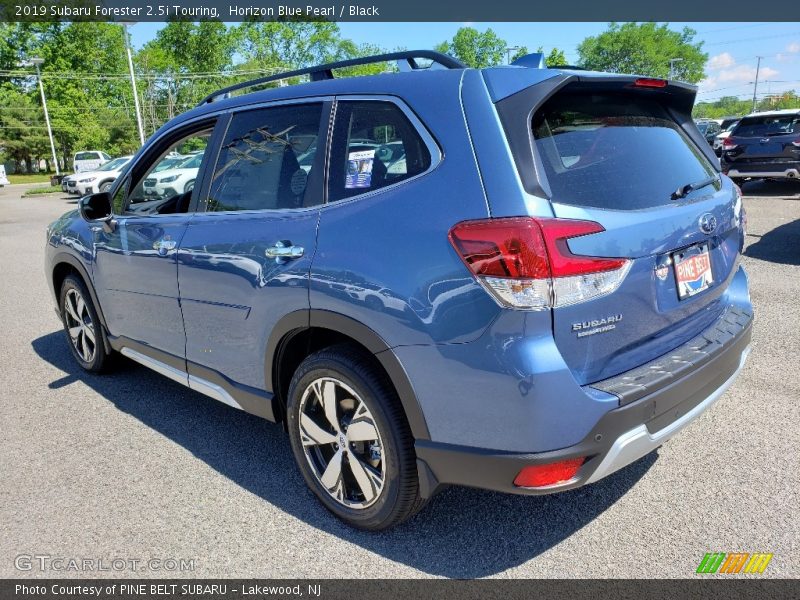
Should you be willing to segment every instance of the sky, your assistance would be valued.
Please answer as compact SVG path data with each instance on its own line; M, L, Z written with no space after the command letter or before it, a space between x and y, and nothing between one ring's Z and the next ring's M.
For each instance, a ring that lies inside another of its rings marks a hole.
M722 96L752 97L758 56L762 56L758 92L760 96L792 89L800 91L800 23L748 23L721 22L717 23L669 23L672 29L679 30L686 25L698 31L696 40L705 42L703 48L709 55L705 79L699 83L698 100L712 101ZM562 48L571 64L577 61L577 47L585 37L598 34L606 29L607 23L339 23L342 34L358 43L371 43L390 49L401 47L412 49L430 48L438 43L451 38L459 27L467 25L483 30L490 27L511 46L527 46L532 52L542 45L546 53L553 47ZM140 47L155 36L162 23L139 23L130 29L134 46Z

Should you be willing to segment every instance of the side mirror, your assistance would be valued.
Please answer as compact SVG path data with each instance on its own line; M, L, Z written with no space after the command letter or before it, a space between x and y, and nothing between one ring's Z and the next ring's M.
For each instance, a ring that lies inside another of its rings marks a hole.
M80 212L82 217L89 222L97 222L102 223L104 229L109 233L114 231L117 222L113 219L112 208L112 199L110 193L106 192L100 192L83 197L80 201Z

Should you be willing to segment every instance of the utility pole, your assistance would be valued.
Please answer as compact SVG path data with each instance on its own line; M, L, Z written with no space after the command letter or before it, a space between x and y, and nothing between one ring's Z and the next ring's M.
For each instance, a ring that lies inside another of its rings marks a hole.
M134 25L136 22L123 22L123 31L129 69L134 100L138 131L141 145L144 145L145 140L140 109L137 89L132 59L132 55L128 37L128 32L127 27Z
M756 112L757 100L757 92L758 84L760 69L760 63L763 57L758 55L757 70L754 85L753 101L752 112Z
M37 79L41 95L43 109L47 127L50 144L56 175L60 175L59 165L56 153L52 131L46 100L45 94L40 71L40 66L45 60L41 58L31 58L27 63L34 65L36 69Z
M675 70L674 66L676 62L681 62L685 59L681 58L673 58L669 60L669 80L673 80L675 76Z

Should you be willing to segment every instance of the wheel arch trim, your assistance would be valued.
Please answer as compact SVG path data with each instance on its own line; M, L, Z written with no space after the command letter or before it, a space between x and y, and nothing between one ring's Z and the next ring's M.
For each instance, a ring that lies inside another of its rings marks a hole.
M111 351L111 347L107 339L108 327L98 298L95 290L93 282L86 268L80 260L70 253L64 252L59 252L53 256L50 262L49 276L56 301L60 312L60 289L56 289L55 282L55 273L59 265L66 264L73 268L81 277L88 291L104 332L102 336L107 353Z
M277 379L277 368L281 354L282 346L295 335L309 329L317 328L329 330L340 333L356 341L374 355L388 375L399 397L414 438L428 440L430 436L426 421L412 384L403 366L391 348L379 334L364 324L350 317L336 312L318 309L295 311L284 316L273 329L267 343L265 362L265 380L268 392L273 393ZM279 394L275 393L276 401Z

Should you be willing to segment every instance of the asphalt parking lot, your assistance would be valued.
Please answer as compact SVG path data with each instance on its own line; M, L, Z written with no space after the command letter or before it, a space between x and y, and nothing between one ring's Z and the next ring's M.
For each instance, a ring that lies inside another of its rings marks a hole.
M0 577L36 576L357 577L692 577L705 552L772 552L775 556L763 576L800 577L800 506L797 481L800 459L800 184L746 183L744 188L750 228L744 263L750 275L756 315L753 350L741 377L712 409L658 451L593 486L555 496L519 497L465 489L450 489L435 498L421 514L395 530L379 534L358 533L334 520L312 497L295 468L283 429L223 405L126 360L112 376L85 375L72 360L43 275L44 226L76 203L60 194L20 199L24 186L0 188L0 306L4 320L0 342L0 483ZM105 560L194 559L194 571L134 570L87 573L65 571L17 570L17 556L37 554L67 558Z

